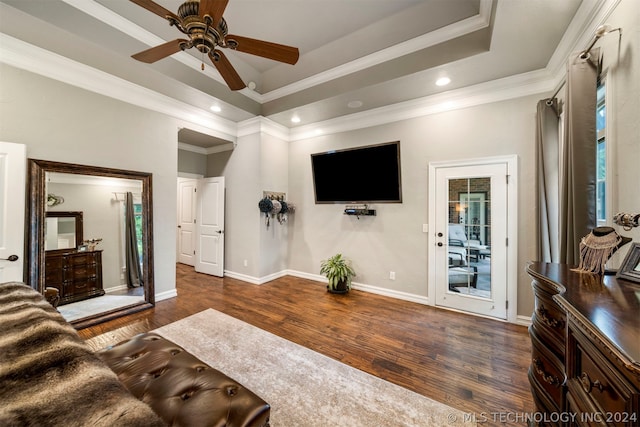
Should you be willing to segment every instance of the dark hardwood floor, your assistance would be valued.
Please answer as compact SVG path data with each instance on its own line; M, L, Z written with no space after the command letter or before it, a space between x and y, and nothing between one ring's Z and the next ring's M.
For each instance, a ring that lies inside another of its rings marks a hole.
M177 298L158 302L155 308L78 331L86 339L145 318L153 329L210 308L220 311L369 373L476 416L480 425L526 425L513 421L535 410L527 377L531 351L529 337L525 327L453 312L355 290L345 295L329 294L322 283L288 276L259 286L228 278L222 279L194 272L193 267L177 264Z

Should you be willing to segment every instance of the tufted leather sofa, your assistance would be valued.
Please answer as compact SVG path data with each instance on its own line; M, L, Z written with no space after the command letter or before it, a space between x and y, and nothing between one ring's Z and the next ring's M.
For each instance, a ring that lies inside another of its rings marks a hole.
M182 348L156 334L145 332L113 347L102 350L96 353L117 375L120 380L133 395L147 404L170 426L187 426L191 427L208 426L269 427L270 406L254 393L220 372L208 366Z

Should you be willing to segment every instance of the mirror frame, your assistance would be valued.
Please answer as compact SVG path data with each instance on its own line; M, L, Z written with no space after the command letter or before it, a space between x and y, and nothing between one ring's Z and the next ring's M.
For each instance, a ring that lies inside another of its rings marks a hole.
M74 218L75 222L75 249L76 249L82 244L84 239L83 234L83 212L77 211L45 211L45 218ZM54 253L57 251L68 251L73 248L65 248L61 249L52 249L45 251L50 253ZM45 234L46 236L46 229Z
M142 189L141 193L143 214L142 228L143 234L143 264L142 275L145 298L143 302L69 322L77 329L81 329L123 316L154 307L155 303L154 281L153 246L152 174L150 173L50 161L33 159L28 159L28 173L27 218L29 225L26 231L26 251L25 255L27 267L24 274L24 280L28 285L44 295L45 271L44 231L46 198L46 172L52 172L138 180L142 182Z

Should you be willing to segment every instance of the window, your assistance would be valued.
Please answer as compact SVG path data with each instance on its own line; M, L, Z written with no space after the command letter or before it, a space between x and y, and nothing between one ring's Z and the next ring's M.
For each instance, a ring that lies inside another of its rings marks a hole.
M596 133L597 137L596 150L596 218L598 226L606 224L607 213L607 152L606 129L607 118L606 111L606 91L605 82L603 78L598 84L597 91L596 118Z

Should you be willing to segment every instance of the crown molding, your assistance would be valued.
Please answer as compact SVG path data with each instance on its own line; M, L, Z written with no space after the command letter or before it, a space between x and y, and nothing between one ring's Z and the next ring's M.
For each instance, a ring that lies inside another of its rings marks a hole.
M572 52L584 49L592 39L596 29L605 22L622 0L583 0L575 15L561 40L549 61L546 68L553 77L555 82L555 88L563 86L566 75L566 62Z
M264 94L260 98L260 102L265 103L290 95L353 73L366 69L387 61L457 38L489 26L493 0L481 0L479 14L436 30L365 56L339 66L298 81L292 84L274 90Z
M552 90L553 82L546 69L509 77L454 91L445 92L432 96L378 108L292 129L287 128L264 117L259 116L237 123L218 117L206 110L200 109L85 65L0 33L0 61L16 67L106 96L204 127L214 136L233 141L238 137L259 133L265 133L286 141L298 140L317 136L320 129L323 135L374 126L436 113L519 97Z
M508 77L431 96L377 108L291 129L289 140L293 141L310 138L317 136L337 133L381 125L414 118L491 103L542 93L553 90L554 83L546 69Z
M290 138L290 129L262 116L258 116L238 123L238 137L246 136L261 133L270 135L288 142Z
M0 32L0 62L74 86L157 112L191 123L197 124L209 129L212 135L228 140L234 138L237 131L237 123L221 118L206 110L195 107L130 82L17 39Z
M190 144L179 142L178 143L178 149L181 150L191 152L198 154L202 154L204 155L208 154L206 148L197 146Z
M201 147L186 143L178 142L178 149L195 153L205 155L213 154L226 151L231 151L236 147L237 143L232 142L225 144L218 145L211 147L207 148Z
M480 0L479 14L407 41L365 56L345 64L263 94L257 92L247 88L243 89L238 92L254 101L263 104L298 92L352 73L377 65L381 63L461 36L489 26L491 11L494 0ZM142 42L150 46L159 45L167 41L151 33L93 0L61 0L69 5ZM202 72L201 67L201 61L185 52L179 52L170 56L188 67L203 73L220 83L227 85L215 67L208 67Z
M570 51L582 48L592 37L594 29L605 21L621 0L585 0L547 66L543 69L418 99L386 106L329 120L290 129L260 115L238 123L221 118L206 110L195 107L27 43L0 32L0 61L16 67L134 105L174 117L187 123L203 127L213 136L232 141L239 137L260 133L268 134L286 141L294 141L329 134L359 129L469 107L552 91L564 80L564 63ZM492 0L481 0L483 14L491 10ZM64 0L75 5L80 0ZM232 142L223 149L234 146Z

